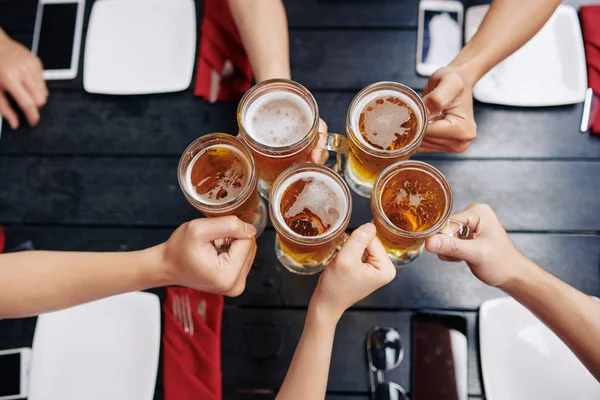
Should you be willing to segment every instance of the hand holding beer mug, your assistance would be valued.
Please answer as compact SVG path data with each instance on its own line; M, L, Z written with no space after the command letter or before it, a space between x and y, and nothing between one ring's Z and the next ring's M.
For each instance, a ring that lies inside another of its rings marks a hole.
M401 161L387 167L380 175L375 183L371 200L371 207L378 235L392 261L397 267L407 265L416 259L423 250L425 240L438 233L444 233L464 239L471 239L471 229L465 224L449 219L452 206L452 192L448 182L440 172L430 165L419 161Z
M350 152L345 173L345 178L349 186L358 194L367 198L371 197L373 184L383 169L397 161L406 160L416 152L424 137L428 122L428 112L422 100L416 92L404 85L393 82L379 82L366 87L357 94L352 101L347 114L346 129Z
M340 172L345 163L347 148L347 141L342 135L319 132L320 121L317 103L312 95L305 87L291 80L273 79L257 84L244 95L238 107L238 124L241 138L248 146L256 162L259 181L259 192L263 198L268 199L273 182L286 168L309 161L314 150L320 148L337 153L336 171Z
M277 233L275 248L276 254L281 264L291 272L305 275L319 273L333 259L339 247L347 237L344 231L347 227L350 219L352 203L349 189L339 174L324 166L313 164L302 164L287 169L274 181L269 208L271 220Z
M178 179L180 187L184 195L191 205L209 217L215 217L233 215L245 222L254 225L257 237L262 233L266 225L267 212L265 205L258 195L256 169L252 155L244 143L229 134L215 133L203 136L191 143L181 157L178 168ZM228 245L227 239L223 245L224 250Z

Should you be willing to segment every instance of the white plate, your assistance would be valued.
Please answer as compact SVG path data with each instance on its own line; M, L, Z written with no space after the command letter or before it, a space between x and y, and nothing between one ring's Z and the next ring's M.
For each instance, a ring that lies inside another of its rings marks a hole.
M160 303L157 296L149 293L135 292L112 297L63 310L41 315L37 322L32 349L32 359L30 375L29 400L151 400L154 394L159 357L160 341Z
M586 66L582 35L576 10L572 6L561 5L546 24L527 44L487 73L475 86L473 92L474 98L481 102L506 105L530 107L563 105L583 102L587 86ZM469 7L466 13L465 26L465 41L469 41L477 30L489 7L485 5Z
M487 400L530 400L534 399L555 400L595 400L600 399L600 385L563 342L527 309L511 298L499 298L484 302L481 306L479 319L480 329L480 352L484 387Z
M195 58L197 33L195 3L189 0L98 0L93 5L86 40L84 62L84 89L91 93L128 95L171 92L184 90L189 87L192 77Z

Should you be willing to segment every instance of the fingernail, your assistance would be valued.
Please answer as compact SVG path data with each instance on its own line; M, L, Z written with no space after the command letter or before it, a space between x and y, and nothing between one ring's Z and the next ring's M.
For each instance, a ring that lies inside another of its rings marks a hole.
M250 237L256 235L257 231L254 225L246 223L245 222L245 227L246 231Z
M367 223L363 225L364 229L365 229L372 232L376 232L376 228L374 224L372 223Z
M430 250L434 251L439 250L439 249L441 245L441 241L438 237L434 236L435 237L430 238L428 243Z

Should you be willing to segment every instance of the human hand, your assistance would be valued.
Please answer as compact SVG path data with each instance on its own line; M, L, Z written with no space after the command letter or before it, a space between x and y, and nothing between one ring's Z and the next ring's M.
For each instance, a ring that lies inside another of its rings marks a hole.
M445 67L438 70L432 75L427 83L423 92L423 100L429 112L430 119L444 112L444 117L429 124L425 136L418 150L422 152L465 152L478 133L473 112L472 85L466 77L466 73L459 67Z
M525 258L515 247L493 211L488 205L476 204L470 206L464 211L454 215L450 218L468 225L473 233L473 240L463 240L443 234L436 235L428 239L425 244L427 250L437 254L442 259L449 261L466 261L474 275L486 284L501 288L519 275L519 266Z
M245 288L246 279L253 262L257 247L254 236L256 232L255 226L243 222L235 216L197 219L181 225L164 244L160 245L162 252L162 265L168 278L167 283L172 284L178 284L207 292L223 294L234 297L240 295ZM218 254L212 241L223 238L233 238L229 251Z
M325 164L329 157L329 152L322 148L322 143L319 142L319 144L311 153L310 157L310 161L316 164ZM318 132L321 133L328 133L328 125L321 119L319 119L319 123Z
M12 129L17 129L19 125L19 117L10 104L6 95L10 94L22 110L31 126L37 125L40 117L39 110L46 102L48 95L48 90L43 75L43 67L39 58L21 44L11 39L0 28L0 113L8 122Z
M394 279L396 271L383 246L376 236L376 228L371 222L356 229L348 239L341 250L330 264L325 269L320 278L311 300L311 306L318 308L337 321L346 309ZM366 249L368 256L366 262L361 261Z

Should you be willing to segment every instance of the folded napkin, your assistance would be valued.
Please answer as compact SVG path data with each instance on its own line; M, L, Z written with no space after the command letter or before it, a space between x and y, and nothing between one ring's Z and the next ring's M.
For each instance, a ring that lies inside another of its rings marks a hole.
M228 6L228 0L205 0L200 32L199 57L197 64L194 94L203 98L211 103L217 101L239 100L242 95L252 86L252 72L250 63L244 49L242 41Z
M588 84L593 90L596 96L600 96L600 5L587 5L580 8L580 16L585 49L588 74ZM591 131L596 134L600 134L600 112L597 112L591 126Z
M163 307L164 322L163 327L163 373L164 395L165 400L222 400L222 382L220 345L223 304L223 296L212 294L181 287L169 287L166 291L166 297ZM194 332L192 336L185 332L183 326L178 322L173 313L173 295L189 296Z

